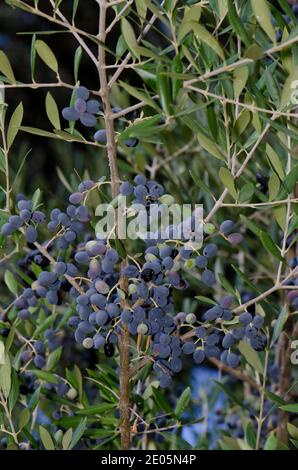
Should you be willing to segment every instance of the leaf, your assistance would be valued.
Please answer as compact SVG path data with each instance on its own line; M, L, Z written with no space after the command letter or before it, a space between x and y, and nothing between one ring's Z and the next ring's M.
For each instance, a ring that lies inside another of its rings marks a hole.
M298 100L297 102L298 94L297 96L298 82L298 66L296 66L287 78L283 86L282 91L280 105L280 109L283 110L288 104L297 105Z
M29 408L24 408L21 412L19 416L19 428L20 430L24 428L28 423L30 419L30 415L31 415Z
M214 382L220 389L224 391L224 393L228 396L230 400L234 403L234 402L241 407L243 406L243 404L242 400L240 400L236 394L231 392L229 387L228 387L224 384L223 383L216 380L214 380Z
M23 116L23 105L21 101L13 113L10 120L7 133L7 143L9 149L12 145L22 122Z
M216 158L221 159L219 160L224 160L224 157L216 143L215 143L204 134L202 132L198 132L197 135L200 145L212 155Z
M139 19L140 19L141 23L143 23L146 18L147 8L146 3L143 1L145 0L135 0L136 7Z
M155 109L159 112L160 110L157 104L143 91L141 91L130 85L121 81L120 80L119 85L126 90L129 94L138 99L141 101L144 101L144 103L151 107Z
M240 189L239 196L239 203L246 203L250 201L254 193L255 187L255 186L252 182L248 182Z
M74 432L72 438L71 442L68 449L70 450L73 449L82 436L86 428L87 422L87 418L83 418L80 423Z
M51 371L58 363L60 359L62 352L62 347L60 347L52 351L48 357L46 367L47 371Z
M197 300L205 305L216 305L216 302L214 300L207 298L209 297L201 296L195 296L195 300L196 298Z
M42 370L34 369L30 371L35 374L37 378L46 382L51 382L49 383L57 384L58 382L58 380L54 374L49 372L44 371Z
M83 52L81 46L78 46L78 47L76 50L74 58L74 74L75 82L79 81L78 80L78 74L80 63L81 63L82 53Z
M54 54L50 48L44 41L40 40L36 40L35 46L36 50L37 53L44 63L58 75L58 64L56 58Z
M244 109L240 114L235 123L232 135L233 141L237 141L241 135L245 130L249 124L251 120L250 117L250 112L248 109Z
M208 46L213 49L214 52L223 60L225 60L225 57L224 52L221 46L215 37L203 26L193 21L191 21L191 26L194 32L198 39L199 40L203 42Z
M280 409L281 409L288 412L293 413L298 413L298 403L294 403L296 404L289 404L281 406L280 405Z
M287 210L285 205L283 204L277 206L275 205L273 208L273 214L276 221L282 230L285 231L286 226L287 214Z
M62 440L62 446L63 450L68 450L69 447L72 439L73 433L72 428L69 428L65 433Z
M77 387L79 394L79 399L82 400L83 390L83 381L81 372L78 366L76 364L74 367L74 375L77 383Z
M212 195L212 192L208 186L205 182L191 171L190 170L190 174L193 180L198 187L202 189L207 193L211 195Z
M133 54L139 58L140 57L137 49L138 45L134 31L131 25L125 17L121 17L121 31L127 45L130 50Z
M183 412L184 412L188 405L190 400L191 394L191 392L190 387L187 387L180 396L177 402L175 409L175 415L179 418Z
M246 58L251 59L255 61L259 60L264 57L264 53L262 49L259 45L255 44L253 44L245 51L244 58Z
M242 66L235 69L233 73L234 81L233 79L234 95L234 99L238 99L240 95L246 84L248 78L249 72L249 70L247 66Z
M7 399L9 395L11 387L11 364L9 355L5 351L4 358L4 363L0 365L0 389L2 392L5 398Z
M56 103L50 92L48 92L46 96L45 107L46 105L46 112L49 119L55 129L61 129L59 111Z
M250 422L248 422L245 431L245 439L247 443L251 449L255 449L256 443L256 436L254 428L252 423Z
M269 37L274 44L276 41L276 37L275 30L271 22L271 12L267 1L265 0L251 0L251 1L253 12L258 22L262 28Z
M184 12L184 16L182 21L178 30L178 33L177 40L179 44L183 38L187 35L192 28L191 21L194 21L199 22L199 21L201 14L201 6L199 5L193 5L189 7L187 6L186 5Z
M15 276L11 271L6 270L5 272L4 279L6 285L11 292L15 295L19 294L18 293L18 288Z
M78 410L77 413L79 415L83 415L83 416L87 415L91 415L102 414L105 412L115 408L118 405L115 403L111 404L102 404L90 406L83 409Z
M227 12L228 14L228 18L231 25L237 36L239 36L246 46L249 46L250 42L251 42L249 37L243 25L242 21L238 16L233 0L228 0L227 4L228 6Z
M21 126L20 129L21 130L28 133L32 134L49 138L54 138L59 139L60 137L55 135L55 134L41 129L25 126Z
M268 391L270 390L265 390L265 393L266 397L270 399L271 401L280 405L282 405L286 404L285 400L284 400L280 397L272 392Z
M54 443L50 434L47 429L42 426L39 426L39 432L41 440L46 450L55 450L55 448Z
M0 72L2 72L6 78L7 77L11 82L15 83L16 82L12 68L9 60L5 53L1 50L0 51Z
M236 200L238 195L235 187L234 178L231 173L227 168L223 167L221 167L219 172L219 176L222 182L234 199Z
M10 350L11 346L12 346L16 331L16 328L15 324L13 324L10 329L9 334L6 340L5 347L6 352L8 353Z
M160 120L159 114L154 116L134 121L132 125L128 126L118 137L119 141L122 141L130 137L142 137L147 136L153 133L153 132L157 132L157 125Z
M220 443L222 447L222 448L230 450L241 450L241 448L237 439L227 436L223 436L221 439Z
M247 362L256 370L261 374L263 374L263 366L261 362L260 358L257 352L251 347L247 341L241 340L239 343L239 349L240 353L244 356Z
M33 34L32 37L30 52L30 57L31 75L32 81L34 81L35 68L36 60L36 49L35 45L36 41L36 34Z
M163 72L167 71L164 69L162 64L158 64L157 69L157 89L161 106L166 115L169 116L170 114L170 81L168 76Z
M279 191L280 187L280 180L276 173L274 173L270 176L268 184L269 190L269 201L273 201L276 197Z
M32 209L35 210L36 210L39 204L41 198L41 194L42 194L40 189L38 188L37 188L34 193L32 197Z
M267 439L264 446L264 450L276 450L278 443L277 439L274 433L271 433L267 438Z
M264 231L260 230L258 235L265 249L272 254L278 259L283 262L285 262L284 258L281 256L280 251L276 244L273 241L268 233Z
M294 438L297 440L298 440L298 427L297 427L290 423L287 424L289 434Z
M282 164L278 155L277 154L269 144L266 144L266 153L268 157L270 163L277 174L282 181L284 177L284 170Z

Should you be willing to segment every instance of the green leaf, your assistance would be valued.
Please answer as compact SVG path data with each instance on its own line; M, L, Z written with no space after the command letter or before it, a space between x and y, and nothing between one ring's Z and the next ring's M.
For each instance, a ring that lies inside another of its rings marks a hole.
M209 297L201 296L195 296L195 300L196 298L197 300L205 305L216 305L216 302L214 300L207 298Z
M36 58L36 44L35 46L36 40L36 34L33 34L32 37L30 52L30 57L31 75L32 81L34 81L35 70Z
M0 72L2 72L6 78L7 77L11 82L15 83L16 82L12 68L9 60L5 53L1 50L0 51Z
M228 11L227 9L228 17L229 21L231 25L237 36L239 36L246 46L249 46L250 42L251 42L249 37L243 25L242 21L238 16L233 0L228 0L227 4L228 6Z
M252 423L250 422L248 422L245 431L245 439L247 443L251 449L255 449L256 443L256 436L254 428Z
M289 404L281 406L280 405L280 409L281 409L288 412L293 413L298 413L298 403L294 403L296 404Z
M234 81L233 79L234 95L234 99L238 99L246 84L249 75L249 71L248 66L243 65L245 66L238 67L234 69L233 75Z
M46 450L55 450L55 446L51 436L47 429L42 426L39 426L39 431L41 440Z
M9 334L6 341L5 345L5 349L7 353L9 353L11 346L12 346L16 331L16 328L15 324L13 324L10 329Z
M267 439L264 446L264 450L276 450L278 443L278 441L274 433L271 433L267 438Z
M138 15L139 20L140 18L141 23L143 23L146 18L147 8L147 6L144 0L135 0L136 7Z
M178 30L178 33L177 40L179 44L181 41L192 29L191 21L199 22L199 21L201 14L201 6L199 5L193 5L189 7L187 6L186 5L184 12L184 16L182 21Z
M255 186L252 182L248 182L240 189L239 196L239 203L246 203L250 201L253 195L255 190Z
M131 25L125 17L121 17L121 31L127 45L132 54L139 58L139 54L137 49L138 45L134 31Z
M37 378L43 381L53 383L51 384L56 384L58 383L58 379L57 378L53 373L44 371L42 370L34 369L30 371L35 374Z
M21 101L13 113L10 120L7 133L7 143L9 149L12 145L20 127L22 122L23 116L23 105Z
M31 414L29 408L24 408L21 412L19 416L19 428L20 430L24 428L28 423L30 419Z
M283 166L278 155L277 154L269 144L266 144L266 153L268 157L270 163L277 174L281 180L283 180L285 175Z
M71 442L68 449L70 450L73 449L82 436L86 428L87 424L87 418L83 418L80 423L74 432L72 438Z
M89 415L103 414L105 412L115 408L118 405L115 403L111 404L102 404L86 407L77 411L77 414L80 415L86 416Z
M203 42L208 46L223 60L225 60L225 57L224 52L221 46L215 37L203 26L193 21L191 21L191 26L194 32L198 39L199 40Z
M280 180L276 173L274 173L270 176L268 184L269 190L269 201L273 201L276 197L279 192L280 186Z
M44 63L58 75L58 64L56 58L54 54L50 48L44 41L40 40L36 40L35 46L36 50L37 53Z
M286 205L282 204L273 207L273 214L276 221L282 230L285 231L286 225L287 212Z
M46 96L45 107L46 105L46 112L49 119L51 123L55 129L61 129L60 119L59 112L57 105L53 97L49 91Z
M82 48L80 45L76 50L74 58L74 74L75 82L79 81L78 80L78 76L79 68L81 62L82 54Z
M256 370L261 374L263 374L263 366L259 356L257 352L249 345L247 341L241 340L239 343L239 349L240 353L244 356L247 362Z
M41 197L41 190L38 188L37 188L34 193L32 197L32 209L35 210L36 210L39 204Z
M159 64L157 68L157 89L161 106L161 107L167 116L171 115L170 102L170 81L169 77L165 74L166 70L164 69L162 64Z
M231 173L227 168L223 167L221 167L219 172L219 176L221 180L224 185L228 190L228 191L235 200L236 200L238 196L237 191L235 187L234 178Z
M62 352L62 347L59 347L50 353L47 360L46 369L47 371L51 371L58 363L60 359Z
M8 288L13 294L17 296L18 292L18 288L15 276L11 271L6 270L5 272L4 279L5 283Z
M25 126L21 126L20 129L21 130L28 133L32 134L49 138L53 138L60 139L60 138L57 134L57 136L53 133L36 128Z
M288 423L287 426L289 434L295 439L298 440L298 427L297 427L290 423Z
M177 402L175 409L175 415L179 418L183 412L184 412L188 405L190 400L191 394L191 392L190 387L187 387L180 396Z
M210 139L203 133L198 131L197 135L200 145L212 155L216 158L224 161L224 157L218 145Z
M72 428L69 428L65 433L62 440L62 446L63 450L68 450L72 439L73 433Z
M155 109L156 109L159 113L160 109L156 103L143 91L141 91L132 86L127 84L127 83L121 81L120 80L119 85L123 88L132 96L140 100L140 101L144 101L145 104Z
M212 191L210 189L200 177L196 175L191 171L190 170L190 174L193 180L197 186L207 193L211 195L212 195Z
M257 20L261 27L269 37L274 44L276 41L276 37L275 30L271 22L271 12L267 1L265 0L251 0L251 1L253 12Z
M280 405L282 405L286 404L285 400L284 400L280 397L272 392L268 391L270 390L265 390L265 393L266 397L270 399L271 401Z
M157 124L160 120L160 115L154 116L134 121L132 125L127 127L118 137L119 141L122 141L130 137L143 137L152 134L153 132L157 132Z
M284 258L281 256L280 251L276 244L273 241L268 233L264 231L260 230L259 231L259 237L265 249L272 254L278 259L283 262L285 262Z
M0 365L0 389L2 392L5 398L7 399L9 395L11 387L11 363L9 355L5 351L4 358L4 363Z

